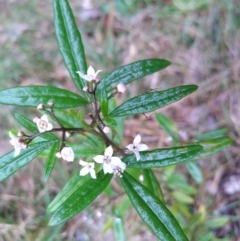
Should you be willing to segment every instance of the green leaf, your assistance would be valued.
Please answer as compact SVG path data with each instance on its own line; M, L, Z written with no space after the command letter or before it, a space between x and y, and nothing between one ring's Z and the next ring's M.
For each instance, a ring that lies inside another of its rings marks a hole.
M166 90L162 91L158 91L146 93L136 97L134 97L119 106L108 115L111 117L116 117L140 114L153 111L169 104L177 101L197 90L198 87L195 85L186 85L184 86L180 86Z
M97 198L97 197L106 187L109 183L112 177L112 175L108 174L104 175L103 171L102 171L97 174L97 179L90 179L77 189L73 192L70 189L71 194L58 208L54 214L49 222L49 225L52 226L57 225L66 221L81 211Z
M80 122L81 122L79 118L78 114L75 114L71 111L64 110L60 109L55 109L54 112L58 119L62 124L64 127L73 128L81 128L82 126ZM72 110L71 108L70 110Z
M211 139L213 138L222 137L227 134L228 130L227 128L221 128L223 129L219 129L211 131L210 131L200 134L194 137L196 138L196 139L200 141L205 140Z
M59 141L55 143L54 143L49 152L46 162L44 172L44 179L46 182L49 178L51 174L55 164L56 160L57 159L56 154L59 149L60 145L60 141Z
M209 228L220 228L227 224L229 221L229 217L216 217L214 218L213 218L207 221L206 224Z
M150 169L144 169L143 172L144 178L144 182L147 188L157 197L164 203L165 203L164 198L161 187L157 179L154 174L154 172Z
M123 83L125 86L135 80L139 79L143 77L151 74L165 68L170 65L170 62L166 60L160 59L145 59L147 60L143 60L132 63L125 66L123 66L115 70L101 80L97 87L97 96L99 96L101 91L104 89L107 93L114 89L119 83Z
M201 184L203 181L203 175L201 170L195 162L189 161L190 162L186 162L186 167L188 171L194 180L199 184Z
M179 202L188 204L192 204L194 201L194 199L188 195L180 191L173 191L172 194L175 199Z
M15 113L15 117L18 122L24 127L31 132L36 134L37 133L39 132L37 127L35 123L22 115L17 113ZM54 134L49 132L50 133L43 133L42 132L41 137L48 140L58 140L58 139Z
M163 167L176 164L190 159L191 158L199 154L202 150L202 146L198 145L191 145L187 146L184 146L168 148L157 149L150 151L148 151L140 152L141 158L138 162L136 159L135 155L129 155L123 158L122 160L126 163L128 168L144 168L142 169L150 168L154 168Z
M110 126L110 127L115 128L117 125L116 121L112 118L108 117L107 117L103 119L104 122Z
M201 156L208 156L218 152L227 147L231 145L233 141L234 140L228 137L219 137L221 138L217 138L209 140L202 141L197 143L203 146L203 149L201 153Z
M120 218L116 217L115 219L114 217L113 224L113 228L115 239L115 240L120 241L126 241L125 230L124 231L124 226L122 218Z
M61 204L66 200L78 189L82 186L84 182L86 182L89 178L89 176L87 175L83 177L81 177L80 178L79 173L77 173L68 181L64 187L57 195L47 208L47 212L50 213L56 211Z
M178 130L175 124L168 118L164 115L159 113L156 113L155 116L160 126L168 135L172 137L174 141L178 141Z
M46 149L47 149L53 145L56 141L46 141L42 142L39 142L29 146L26 150L21 150L21 153L16 157L14 157L14 151L11 152L4 155L5 156L0 157L0 181L4 180L5 179L14 173L21 168L29 163L37 156Z
M101 111L104 117L108 116L108 98L107 94L105 90L102 90L100 96L100 103Z
M70 108L80 106L84 106L88 104L88 102L80 96L70 91L51 86L27 86L25 87L16 87L3 90L0 91L0 103L8 105L12 105L29 107L33 107L37 108L40 103L46 104L50 101L54 102L54 108Z
M145 187L124 171L123 176L120 180L122 185L126 192L134 207L142 219L150 228L161 241L186 241L188 240L177 221L171 213L161 201Z
M53 2L54 14L54 18L55 30L59 48L67 68L69 72L72 79L82 95L89 99L89 94L83 91L83 87L87 86L86 81L79 76L75 71L80 71L86 73L87 69L87 65L85 56L84 49L80 33L76 25L72 11L67 0L54 0Z

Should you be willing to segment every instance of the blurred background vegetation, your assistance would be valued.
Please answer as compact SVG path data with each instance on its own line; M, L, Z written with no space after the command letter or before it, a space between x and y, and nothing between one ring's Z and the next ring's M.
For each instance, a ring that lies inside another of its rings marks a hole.
M141 59L152 58L160 58L170 60L173 64L165 70L130 84L124 99L144 92L148 89L164 89L185 84L197 84L199 88L197 92L182 100L158 111L168 117L177 128L181 144L194 140L200 134L218 129L236 140L233 145L221 152L207 158L201 158L194 167L196 172L195 179L189 173L189 167L182 164L177 167L170 167L154 172L162 185L167 204L182 225L191 241L225 240L240 241L240 231L240 112L240 0L117 0L113 1L101 0L69 0L75 16L77 24L82 34L88 64L103 70L105 74L118 67ZM102 195L86 210L65 224L55 227L47 227L49 216L45 211L46 207L75 172L67 163L59 161L48 183L43 180L43 161L36 160L0 184L0 241L22 240L26 241L39 240L43 241L60 240L80 241L123 240L157 240L141 221L134 210L129 208L129 203L117 181L112 182L112 187L106 190L106 195ZM70 78L59 53L54 33L52 6L51 0L0 0L0 89L21 85L23 86L33 84L52 85L77 91ZM144 142L153 147L171 146L171 139L159 124L155 116L139 116L126 120L124 128L124 144L131 142L133 137L138 133L142 134ZM15 112L21 113L31 118L36 114L36 110L19 108L8 106L1 106L0 117L0 155L12 149L9 143L8 130L20 128L14 117ZM219 134L213 132L209 135L216 138ZM116 100L120 103L123 99L122 96ZM122 232L122 224L126 232Z

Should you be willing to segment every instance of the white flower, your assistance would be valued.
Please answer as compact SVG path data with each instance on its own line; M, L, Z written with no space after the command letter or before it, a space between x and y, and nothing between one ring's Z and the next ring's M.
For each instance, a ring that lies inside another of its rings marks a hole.
M122 93L124 93L126 91L126 87L123 83L119 83L116 87L117 88L117 92Z
M80 165L85 166L81 169L80 174L80 176L84 176L88 174L89 172L91 176L94 179L96 179L96 175L95 173L94 166L95 164L93 162L89 163L82 160L80 160L79 163Z
M47 115L44 115L40 118L35 117L33 120L34 123L36 123L38 128L39 132L43 132L48 131L53 129L53 125L50 123L49 123Z
M21 143L20 138L20 137L15 136L10 132L9 131L9 135L11 139L10 142L14 147L15 151L14 153L14 157L18 156L20 153L21 149L25 149L27 148L27 144L23 143Z
M125 148L127 148L135 154L137 161L140 160L141 157L140 156L139 151L143 151L148 149L148 146L144 144L139 144L141 141L141 136L139 134L134 138L133 143L134 144L130 144Z
M108 147L107 147L104 153L104 157L103 155L98 155L93 158L95 162L99 163L103 163L103 168L104 174L109 173L114 173L114 170L120 168L121 170L125 170L126 166L126 164L125 163L121 161L121 159L117 157L113 157L113 150L111 145Z
M87 74L86 75L80 71L75 72L77 73L81 76L80 77L90 82L93 80L96 80L96 78L99 72L103 71L101 70L97 70L99 71L95 72L94 68L91 66L90 65L87 71Z
M106 134L110 132L110 128L108 126L104 126L103 130L104 134L105 132Z
M70 162L72 162L74 159L74 153L71 147L65 147L60 151L62 152L57 152L56 155L56 157L61 158L62 158L67 161Z

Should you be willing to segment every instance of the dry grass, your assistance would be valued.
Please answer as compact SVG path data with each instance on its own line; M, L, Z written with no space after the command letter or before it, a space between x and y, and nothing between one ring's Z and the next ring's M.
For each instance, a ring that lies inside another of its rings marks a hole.
M196 209L201 204L208 206L209 216L221 209L221 213L235 217L240 215L239 203L232 206L240 198L240 189L231 194L225 192L224 186L233 184L234 180L239 180L240 176L239 146L240 142L240 97L240 4L238 0L216 0L189 11L183 11L175 5L182 1L156 1L152 0L138 1L119 1L113 2L104 0L98 1L84 0L86 1L70 1L83 37L88 63L107 73L117 67L140 59L151 58L162 58L171 61L172 65L165 70L145 78L139 82L130 84L126 95L130 97L152 88L163 89L184 84L198 84L199 90L184 100L159 110L175 122L178 127L192 137L197 133L224 127L229 128L229 135L236 140L231 147L219 154L213 156L206 161L200 163L205 178L204 185L198 186L199 191L195 205ZM112 210L108 203L111 199L102 196L101 201L97 200L87 211L78 215L66 224L55 229L46 227L49 216L45 212L45 208L70 177L73 170L59 163L50 181L46 184L43 180L43 164L38 159L0 185L0 240L8 241L13 240L97 240L114 240L112 231L108 230L105 234L101 233L105 222L112 218ZM0 54L1 58L0 69L0 89L18 85L39 84L52 84L72 89L74 88L57 50L52 20L51 1L10 0L12 1L0 1ZM127 121L125 127L125 141L127 142L137 133L143 133L147 142L154 146L163 146L165 137L154 118L147 120L143 115L136 119ZM11 149L7 134L9 129L18 128L13 116L13 112L20 112L32 118L34 110L2 106L0 133L0 153L2 154ZM134 211L132 209L125 218L126 222L127 240L156 240L141 222ZM216 232L217 237L231 235L233 241L237 241L237 237L240 233L239 219L233 218L231 223ZM180 169L184 173L184 168Z

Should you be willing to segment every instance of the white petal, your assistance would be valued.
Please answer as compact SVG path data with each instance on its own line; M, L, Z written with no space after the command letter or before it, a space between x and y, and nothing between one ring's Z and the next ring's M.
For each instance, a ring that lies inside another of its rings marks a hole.
M94 169L91 169L90 172L90 174L93 179L96 179L96 174Z
M123 170L127 169L126 168L126 163L125 163L121 161L122 162L118 164L118 168L119 167Z
M93 158L95 162L99 163L103 163L104 157L103 155L98 155Z
M85 166L85 167L81 169L80 174L80 176L84 176L88 174L89 172L89 170L87 166Z
M41 131L41 133L46 131L46 130L38 126L37 126L40 133Z
M58 152L54 155L58 158L61 158L62 157L60 152Z
M11 139L15 139L17 137L13 135L12 132L9 131L9 135Z
M141 141L141 136L138 134L134 139L133 144L139 144Z
M50 123L48 123L46 131L47 130L48 131L53 129L53 125Z
M147 145L145 144L138 144L137 147L138 151L144 151L148 149L149 149Z
M102 70L99 70L94 74L94 78L96 78L99 72L103 71Z
M80 160L79 163L80 165L85 166L88 164L88 163L82 160Z
M81 78L87 80L88 81L92 81L93 77L93 76L86 75L79 71L76 72L80 75Z
M94 68L90 65L88 68L87 73L87 75L95 76L95 72Z
M15 148L14 157L18 156L20 154L21 148Z
M112 169L111 165L104 163L103 166L104 174L109 173L113 173L113 169Z
M121 163L121 159L117 157L111 157L111 164L117 166Z
M42 120L48 123L49 122L48 119L47 115L43 115L41 118L41 120Z
M67 161L70 162L72 162L74 159L74 153L71 147L64 147L61 152L62 158Z
M113 150L111 145L105 149L104 156L110 156L110 158L113 154Z
M129 145L125 147L131 151L133 151L133 147L134 145L133 144L129 144Z
M138 162L141 158L140 155L138 151L135 151L134 153L136 157L136 158Z

